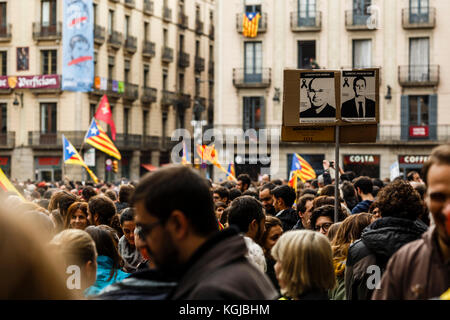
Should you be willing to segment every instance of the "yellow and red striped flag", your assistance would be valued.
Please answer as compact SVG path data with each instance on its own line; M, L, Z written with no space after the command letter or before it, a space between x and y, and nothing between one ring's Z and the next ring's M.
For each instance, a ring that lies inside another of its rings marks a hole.
M243 36L252 38L257 36L258 30L259 21L261 16L260 13L248 12L249 13L244 13L243 18Z
M89 144L95 148L121 161L121 155L117 148L108 136L96 121L97 120L93 119L91 125L86 134L85 138L85 142Z
M316 174L314 170L309 163L296 153L293 156L291 168L290 175L289 185L297 191L297 177L303 182L308 180L316 178Z
M4 173L2 169L0 167L0 189L4 190L5 192L12 191L10 192L15 192L21 199L25 201L24 197L18 191L10 181Z
M236 177L235 168L234 164L232 163L230 163L228 167L227 174L228 172L227 176L227 180L232 181L237 181Z
M71 164L83 166L87 171L95 183L98 183L98 179L96 176L85 163L81 156L80 155L76 150L69 140L63 135L62 134L63 152L63 159L65 164Z

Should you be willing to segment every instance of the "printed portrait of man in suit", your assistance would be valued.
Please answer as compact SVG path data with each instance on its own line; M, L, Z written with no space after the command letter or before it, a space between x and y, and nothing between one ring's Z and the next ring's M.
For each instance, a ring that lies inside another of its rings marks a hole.
M354 77L353 84L354 98L346 101L342 104L341 113L341 118L375 118L375 101L371 100L366 97L367 82L365 78L361 76Z
M307 91L307 95L310 102L310 108L307 109L300 113L300 119L305 118L336 118L336 109L328 103L329 99L329 89L323 87L318 78L313 78L309 83Z

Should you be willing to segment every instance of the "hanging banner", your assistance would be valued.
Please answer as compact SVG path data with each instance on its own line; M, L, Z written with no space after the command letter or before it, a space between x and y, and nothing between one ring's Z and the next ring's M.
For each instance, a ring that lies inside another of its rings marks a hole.
M0 76L0 89L60 89L60 79L58 75L36 75L34 76Z
M62 90L85 92L92 91L94 76L94 46L93 37L94 33L93 18L93 4L92 0L63 0L63 16L64 16L62 41L63 45Z

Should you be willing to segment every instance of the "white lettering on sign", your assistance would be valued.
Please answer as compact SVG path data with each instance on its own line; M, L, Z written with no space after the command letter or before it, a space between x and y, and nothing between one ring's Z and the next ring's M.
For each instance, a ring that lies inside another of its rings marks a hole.
M348 159L353 163L371 163L375 162L374 156L370 155L353 155Z
M55 85L57 84L57 83L55 78L44 78L36 76L34 76L34 77L30 79L31 78L18 77L18 88L24 87L33 88Z
M426 131L425 127L416 127L414 128L413 129L413 135L416 136L426 136Z
M7 87L8 86L7 79L1 79L0 82L0 87Z
M430 156L404 156L404 163L408 164L423 163L427 161L429 157Z

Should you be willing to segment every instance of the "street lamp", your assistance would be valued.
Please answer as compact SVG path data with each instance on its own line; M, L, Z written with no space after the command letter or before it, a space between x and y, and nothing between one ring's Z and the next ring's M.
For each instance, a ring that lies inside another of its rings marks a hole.
M13 105L16 106L21 105L22 108L23 106L23 93L19 93L15 92L15 98L13 102ZM20 104L17 98L18 96L20 99Z

